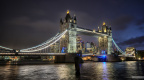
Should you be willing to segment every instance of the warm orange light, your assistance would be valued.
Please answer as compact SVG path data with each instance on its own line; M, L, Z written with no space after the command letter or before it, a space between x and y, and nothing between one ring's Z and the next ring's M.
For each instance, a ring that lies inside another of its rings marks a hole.
M140 60L142 58L137 58Z
M107 32L105 28L104 31L105 32Z
M104 25L107 23L103 22L103 26Z
M99 32L102 32L100 29Z
M62 38L65 38L65 35L63 35Z
M93 29L93 32L95 32L95 29Z
M76 23L75 19L74 22L75 23Z
M16 59L17 59L17 57L13 58Z
M67 10L67 14L69 14L69 10Z

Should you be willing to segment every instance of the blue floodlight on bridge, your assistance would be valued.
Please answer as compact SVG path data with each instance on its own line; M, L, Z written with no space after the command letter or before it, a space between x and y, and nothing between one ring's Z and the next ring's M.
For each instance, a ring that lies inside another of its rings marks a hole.
M104 61L105 63L106 59L106 55L103 55L102 57L102 61Z
M66 48L64 46L61 51L61 53L65 53Z
M77 54L77 56L80 56L82 54Z
M103 58L106 58L105 54L104 56L103 54Z
M104 50L102 50L102 54L105 55L106 53L106 51Z

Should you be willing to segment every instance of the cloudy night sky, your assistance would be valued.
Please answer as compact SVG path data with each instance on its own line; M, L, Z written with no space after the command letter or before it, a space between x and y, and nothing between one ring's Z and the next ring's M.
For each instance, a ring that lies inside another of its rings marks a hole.
M31 47L39 44L45 41L53 36L57 33L59 32L60 18L64 18L67 10L70 10L70 15L72 16L75 14L77 17L77 25L81 27L91 29L95 29L99 26L101 27L103 22L106 22L106 25L111 26L112 28L113 37L116 42L123 50L127 47L131 47L130 46L134 47L138 50L144 50L144 0L78 0L46 0L2 0L0 4L0 15L0 45L3 46L15 49L21 49ZM89 40L86 36L82 39ZM91 40L94 41L93 37Z

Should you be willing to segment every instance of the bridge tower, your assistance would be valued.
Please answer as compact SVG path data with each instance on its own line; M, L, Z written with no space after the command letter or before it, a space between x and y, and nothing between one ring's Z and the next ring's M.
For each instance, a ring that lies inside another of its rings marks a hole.
M101 31L98 26L98 32L105 33L103 34L107 34L110 36L99 36L98 39L100 51L100 54L105 54L103 53L111 54L112 52L112 32L111 27L106 26L105 22L103 22L103 25Z
M109 54L113 53L112 40L112 32L111 27L110 27L107 33L109 35L108 38L108 49L107 53Z
M77 26L76 22L76 18L75 14L74 17L71 17L69 13L69 12L68 10L66 16L64 20L62 18L60 21L60 32L62 32L66 30L66 29L70 30L60 39L60 50L61 52L63 48L64 50L65 48L64 53L76 53L77 50L76 45L77 31L76 30Z

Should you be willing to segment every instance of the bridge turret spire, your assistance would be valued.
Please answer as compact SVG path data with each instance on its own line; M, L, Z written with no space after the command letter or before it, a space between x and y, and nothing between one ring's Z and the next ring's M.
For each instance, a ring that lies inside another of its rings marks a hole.
M99 25L98 27L98 33L99 31Z
M103 33L107 33L108 27L105 22L103 22L102 31Z
M77 20L76 19L76 15L74 13L74 22L75 24Z
M67 10L67 14L69 14L69 10Z
M105 21L104 23L103 21L103 26L106 25Z
M71 18L70 13L69 15L69 10L67 10L67 13L65 18L66 22L69 22Z
M111 26L109 28L111 31Z
M62 18L61 17L60 22L62 25L63 23Z

